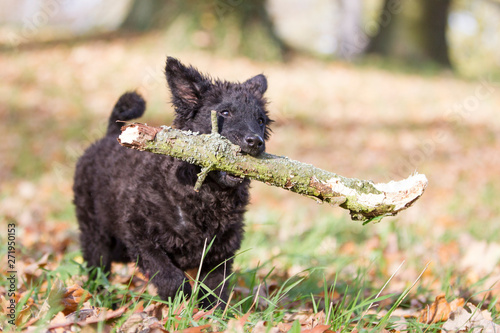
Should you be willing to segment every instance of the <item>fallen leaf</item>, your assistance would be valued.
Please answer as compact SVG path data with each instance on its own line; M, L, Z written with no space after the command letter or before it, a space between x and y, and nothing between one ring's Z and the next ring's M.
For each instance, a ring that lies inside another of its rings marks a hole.
M311 329L301 330L301 332L306 333L322 333L330 329L330 325L316 325L315 327Z
M59 312L50 322L51 325L54 325L63 324L67 322L67 320L63 312ZM65 331L63 327L59 327L53 330L56 333L64 333Z
M492 321L484 318L483 314L490 315L489 312L482 312L471 303L467 303L467 307L470 309L470 313L464 307L460 307L455 311L450 314L450 318L443 324L443 332L447 332L450 331L459 333L460 332L483 333L496 333L500 332L500 325L496 324Z
M436 298L432 304L421 311L419 319L420 322L429 324L444 321L448 319L451 311L450 304L447 302L444 294L439 294Z
M88 308L84 308L70 314L66 316L66 320L69 322L74 322L85 321L87 318L98 317L98 312L96 308L92 307Z
M252 331L252 333L278 333L281 331L276 327L267 327L265 321L259 321L255 326Z
M173 332L191 333L201 333L202 331L203 330L211 327L211 324L206 324L204 325L192 327L187 328L181 331L175 331Z
M185 276L187 277L192 288L194 288L195 284L195 281L198 275L198 268L194 268L189 270L188 270L184 272Z
M244 333L244 327L239 320L235 319L231 319L228 321L227 328L226 332L240 333Z
M98 317L91 317L87 318L84 322L86 324L93 324L97 323L101 321L108 321L119 317L129 309L130 304L127 304L122 307L116 310L111 311L104 309L102 309L99 313ZM78 322L81 323L83 322Z
M211 309L207 311L205 311L201 310L197 312L197 313L193 315L193 320L197 321L203 318L212 314L218 307L219 306L216 306Z
M74 284L66 289L61 300L61 304L64 306L63 313L67 315L77 310L79 305L83 304L86 301L92 297L89 293L78 285Z
M134 312L144 312L144 301L140 300L142 301L140 301L135 305Z
M39 260L24 267L24 268L21 274L25 277L24 279L26 284L29 285L34 281L40 277L43 272L44 271L40 269L43 268L48 264L49 253L44 254Z
M465 299L463 298L458 298L449 303L451 311L456 311L459 307L463 307L465 304Z
M244 327L247 321L250 314L250 312L247 312L246 314L239 318L234 319L230 319L228 322L226 331L228 332L243 333L244 331Z
M292 328L293 324L294 323L286 323L280 322L279 324L278 322L277 329L281 332L287 332Z
M284 320L289 322L298 321L300 324L303 330L312 330L317 326L323 324L326 320L326 316L323 310L319 312L314 314L301 312L303 313L284 314Z
M477 276L483 276L491 273L493 269L500 260L500 243L482 241L478 241L467 239L462 241L468 243L466 244L467 251L459 263L462 270L469 270Z
M1 312L5 314L9 313L8 309L8 305L10 305L9 300L8 302L4 296L5 295L0 295L0 309L3 311Z
M168 313L169 309L167 305L163 303L159 302L153 302L144 309L145 312L150 316L156 317L157 319L162 320L168 317Z
M67 321L64 323L59 323L51 325L46 329L49 331L55 329L59 327L64 327L73 325L84 326L92 324L95 324L99 322L106 322L113 319L117 318L123 315L129 308L131 304L127 304L119 309L113 311L109 311L103 308L101 310L97 316L92 316L80 321L76 322Z
M66 289L64 285L60 280L56 280L52 285L51 289L47 298L44 302L37 316L39 319L44 317L48 313L50 309L53 309L57 307L62 307L60 302L62 298L66 292Z
M161 323L157 322L156 322L149 326L149 332L147 333L168 333L168 331L163 327Z
M144 311L139 313L134 313L124 322L120 328L120 332L129 333L141 332L146 331L150 331L150 326L160 323L156 317L152 317L148 316Z
M28 321L34 314L37 307L34 303L33 299L29 298L26 302L24 306L22 308L17 314L16 321L16 326L18 326L19 327L28 322Z
M240 318L238 320L242 326L246 323L251 313L250 311L248 312Z

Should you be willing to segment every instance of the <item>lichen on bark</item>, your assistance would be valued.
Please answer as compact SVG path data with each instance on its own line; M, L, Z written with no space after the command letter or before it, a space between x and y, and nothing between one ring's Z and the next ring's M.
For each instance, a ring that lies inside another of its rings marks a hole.
M344 177L286 157L264 153L257 157L242 154L239 147L233 144L229 140L217 133L217 129L210 134L202 134L179 130L166 126L160 128L139 124L130 124L122 127L122 133L118 140L121 144L127 147L155 153L168 155L202 167L202 172L196 186L202 186L203 178L208 171L215 170L225 171L231 174L256 180L310 197L320 202L324 202L344 208L350 211L352 219L367 222L378 221L385 216L395 215L400 211L409 207L422 195L427 185L427 180L424 174L415 174L403 181L378 184L368 181Z

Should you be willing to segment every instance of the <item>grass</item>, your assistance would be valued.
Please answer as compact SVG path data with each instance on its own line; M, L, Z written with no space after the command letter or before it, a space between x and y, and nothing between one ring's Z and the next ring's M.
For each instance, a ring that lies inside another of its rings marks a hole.
M32 283L22 282L27 288L18 304L18 314L25 306L29 297L39 304L49 299L52 287L56 281L77 282L92 295L91 304L99 308L119 308L127 304L128 310L114 322L115 327L123 326L139 307L145 308L153 302L165 304L167 311L163 317L163 326L167 331L172 331L209 324L213 330L226 330L229 320L242 317L247 313L252 312L245 324L245 330L251 330L262 322L266 322L269 328L285 321L285 317L305 311L312 317L317 316L334 331L349 332L356 327L361 331L379 331L393 328L398 324L391 314L405 302L409 306L408 298L429 294L428 290L419 290L410 295L413 286L407 287L399 293L382 292L380 297L378 288L383 287L374 283L372 268L358 270L354 275L342 273L342 269L332 275L328 274L324 267L309 268L294 275L283 275L284 269L277 271L270 261L250 270L237 270L233 276L229 277L233 286L247 286L248 292L232 298L230 305L224 310L220 309L212 314L195 319L197 313L196 296L188 300L180 294L172 300L163 301L146 291L131 288L134 275L126 282L119 284L111 282L99 268L90 273L91 278L86 278L89 272L85 265L80 263L80 255L78 251L65 254L54 270L46 270ZM439 325L429 326L410 319L406 324L410 331L420 331L437 332L441 330ZM374 306L379 311L385 309L386 314L378 318L374 313L366 314L374 304L385 303L384 307ZM42 327L61 309L57 307L46 313L46 319L38 320ZM299 261L296 252L291 256L285 251L282 256L293 262ZM310 244L318 235L311 233L302 239ZM487 308L495 315L499 315L494 302ZM105 330L104 322L95 327L98 331ZM195 290L203 287L203 281L199 281ZM291 330L295 324L300 328L300 321L294 321ZM311 259L305 252L302 259ZM241 293L237 288L233 288L233 293ZM468 286L468 290L474 290L476 286ZM444 280L453 278L450 273ZM483 284L478 281L477 289ZM389 287L392 281L386 281ZM242 266L241 258L237 258ZM417 278L415 285L420 282ZM344 257L344 264L348 261Z
M284 64L251 61L197 50L174 49L164 34L154 32L128 41L120 39L108 42L92 41L0 54L2 81L0 88L0 130L7 139L0 149L0 229L10 223L16 223L17 312L27 321L37 316L58 280L66 287L76 284L93 296L80 308L117 309L128 303L126 312L101 324L89 325L98 331L130 323L149 305L165 304L161 326L170 331L209 324L212 330L265 331L279 325L294 332L307 327L307 322L318 319L332 330L438 332L442 324L426 324L402 315L416 314L443 292L448 302L461 297L490 312L494 322L500 323L500 302L498 249L500 232L496 199L500 194L497 153L500 148L498 109L500 98L495 93L482 100L470 118L447 119L447 109L472 97L479 83L428 69L424 78L411 69L386 71L367 61L360 65L297 57ZM235 273L227 280L234 292L229 307L207 314L196 312L194 301L180 298L161 302L149 286L144 291L144 278L130 267L117 265L109 278L97 270L90 280L80 252L71 191L74 164L85 148L102 134L111 105L124 90L139 89L149 102L145 123L170 124L172 117L161 69L166 52L217 76L240 81L263 71L269 78L270 111L276 122L267 151L313 164L346 176L385 182L389 179L405 177L415 169L427 175L431 183L419 202L395 218L384 219L381 223L364 227L350 220L343 210L314 203L309 199L255 182L252 187L252 203L246 216L246 235L240 252L235 259ZM8 286L6 279L0 279L0 307L6 306ZM2 274L6 273L5 233L0 231ZM39 330L58 312L56 308L37 323ZM421 157L418 152L432 143L432 150ZM0 313L0 323L5 331L5 318ZM492 82L493 92L500 88L497 82ZM445 134L437 141L437 130Z

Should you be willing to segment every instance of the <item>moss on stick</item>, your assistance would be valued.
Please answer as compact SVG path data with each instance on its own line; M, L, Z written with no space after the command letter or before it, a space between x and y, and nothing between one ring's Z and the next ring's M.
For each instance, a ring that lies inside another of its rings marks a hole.
M158 154L168 155L202 167L196 187L197 190L202 184L207 172L214 170L224 171L236 176L245 177L289 190L296 193L349 210L352 219L366 222L378 221L385 216L395 215L400 211L409 207L422 195L427 185L427 178L422 174L415 174L402 181L376 184L371 181L348 178L317 168L312 165L293 160L286 157L264 153L257 157L250 156L240 153L240 148L215 131L210 134L202 134L179 130L164 126L159 128L140 124L130 124L122 127L122 133L118 140L121 144L127 147Z

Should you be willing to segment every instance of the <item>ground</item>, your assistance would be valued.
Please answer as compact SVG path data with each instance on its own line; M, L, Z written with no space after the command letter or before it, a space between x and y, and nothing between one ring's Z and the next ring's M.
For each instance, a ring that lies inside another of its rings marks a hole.
M310 320L323 324L316 330L349 330L376 327L397 329L439 331L445 320L421 318L421 311L432 305L469 302L482 309L485 319L500 324L500 207L496 201L500 194L500 121L497 115L500 104L500 84L487 76L474 80L461 79L448 72L379 67L369 63L349 63L314 59L299 55L284 63L265 63L200 51L172 48L163 34L155 32L142 36L43 46L0 53L0 130L3 140L0 150L0 219L2 244L8 244L8 224L15 224L15 269L18 279L15 289L19 329L36 324L65 322L63 312L46 310L58 288L73 302L81 301L85 310L95 306L90 317L115 302L116 311L105 324L83 326L98 329L131 325L131 317L143 321L155 315L168 331L210 323L204 330L241 329L263 332L266 325L284 330L316 327ZM172 112L162 68L168 54L220 78L243 81L261 72L269 79L269 110L276 121L267 150L346 176L380 182L402 179L416 171L427 175L430 184L423 196L414 206L398 215L366 226L351 221L347 212L265 184L253 183L252 202L246 217L247 231L241 253L236 259L235 290L230 310L213 320L212 315L199 312L176 323L174 303L161 315L151 309L160 304L126 290L143 291L143 276L133 273L133 267L117 266L111 283L104 281L109 294L97 291L94 281L88 281L79 250L71 189L74 164L85 148L104 132L113 103L126 90L139 90L149 102L144 122L155 125L171 124ZM0 305L8 313L10 283L0 282ZM8 275L8 246L1 246L1 273ZM73 296L87 291L94 296L86 302ZM388 297L369 307L378 292ZM71 316L71 309L64 308L64 314ZM0 324L7 331L5 317Z

